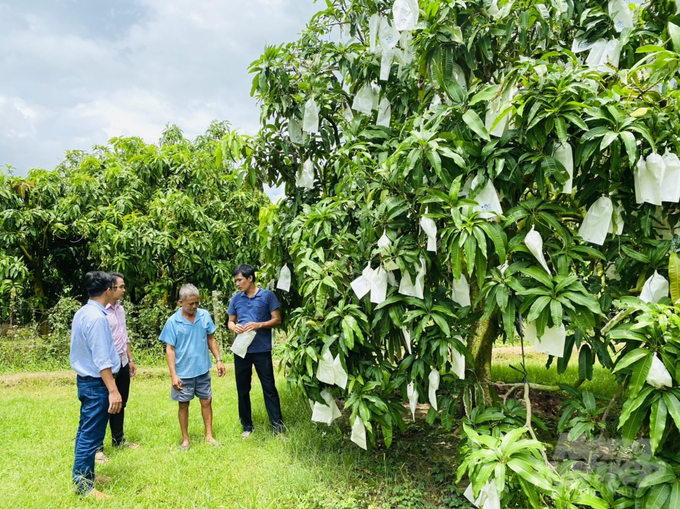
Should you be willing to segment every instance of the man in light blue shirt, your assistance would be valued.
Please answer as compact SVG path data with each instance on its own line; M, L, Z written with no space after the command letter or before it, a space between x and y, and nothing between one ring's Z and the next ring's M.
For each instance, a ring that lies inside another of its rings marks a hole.
M87 304L78 310L73 318L71 336L70 363L77 376L78 397L81 403L79 425L75 441L75 459L72 475L78 494L94 496L98 501L110 498L94 488L95 481L104 483L107 479L95 475L94 470L96 450L105 437L109 414L119 413L122 407L122 398L116 386L114 378L120 368L120 359L116 350L104 307L113 301L113 278L105 272L96 271L85 274L85 285L89 298Z
M168 319L160 335L160 340L166 344L166 356L172 382L171 398L179 404L178 415L182 437L182 442L178 449L185 450L190 446L188 431L189 405L194 396L199 397L206 433L206 442L213 445L219 445L212 435L212 397L210 372L211 367L210 352L215 356L219 377L223 377L226 371L219 354L219 349L214 335L216 327L207 310L199 308L199 290L193 285L187 284L180 287L179 298L180 308Z

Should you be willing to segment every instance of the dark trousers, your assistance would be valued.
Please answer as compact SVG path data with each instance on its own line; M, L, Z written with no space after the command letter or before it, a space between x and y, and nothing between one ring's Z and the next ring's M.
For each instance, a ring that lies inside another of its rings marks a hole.
M238 397L238 403L239 417L244 431L253 431L250 394L252 377L252 367L254 366L262 386L265 405L273 431L277 433L283 431L283 422L278 393L276 389L271 352L264 352L260 353L247 353L244 358L234 355L235 374Z
M117 414L109 414L109 424L111 432L112 442L113 447L124 444L124 412L129 395L130 385L130 366L128 362L125 367L121 367L115 379L116 385L122 398L122 410ZM103 451L104 446L103 443L104 437L102 437L102 441L98 450Z
M99 445L103 442L106 431L106 425L108 420L109 396L108 389L101 378L77 376L78 399L81 403L79 424L75 442L75 457L72 475L78 493L86 494L94 488L94 473L95 455Z

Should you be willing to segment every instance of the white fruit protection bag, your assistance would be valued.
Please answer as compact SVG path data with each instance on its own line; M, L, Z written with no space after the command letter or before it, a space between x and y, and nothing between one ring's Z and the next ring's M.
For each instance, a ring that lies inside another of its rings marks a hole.
M351 282L351 286L353 290L359 299L363 298L371 289L372 281L374 277L374 271L370 268L370 262L363 271L361 276L357 278Z
M565 194L571 194L573 187L573 153L571 145L568 143L563 143L559 142L555 144L553 151L553 157L559 161L565 168L569 176L569 178L564 184L561 192Z
M407 387L407 395L409 402L409 407L412 414L412 418L415 422L415 412L417 407L418 399L419 395L417 390L416 390L414 382L411 382Z
M288 128L289 137L292 143L298 145L302 144L304 140L303 135L302 126L299 120L293 117L294 118L289 119Z
M333 420L341 417L342 415L337 406L331 394L328 391L324 390L319 393L326 403L314 402L313 411L311 419L314 422L324 423L330 426Z
M435 222L430 218L423 216L420 220L420 225L423 230L428 238L427 247L427 251L437 252L437 227ZM427 214L428 210L426 209L425 213Z
M256 334L256 330L243 333L236 335L234 342L230 348L234 354L244 359L248 348L252 342Z
M666 151L663 158L665 169L662 186L662 201L667 202L676 203L680 202L680 160L677 155L667 150Z
M376 125L385 127L389 128L391 119L391 104L387 98L383 98L379 105L377 118Z
M488 180L480 192L473 198L479 204L473 209L476 211L481 211L480 217L487 219L496 218L496 215L501 215L503 212L497 192L490 179ZM478 177L475 177L472 182L472 189L476 188Z
M533 255L539 262L549 275L551 275L551 272L548 267L545 259L543 253L543 241L540 233L535 230L533 225L531 229L526 236L524 241L526 246Z
M500 498L495 481L491 478L481 490L477 499L475 501L472 483L470 484L464 493L465 498L478 508L483 509L501 509L500 502Z
M412 342L411 333L404 325L401 329L404 336L404 338L407 350L410 356L411 353L412 355Z
M279 275L279 279L278 279L276 288L289 293L291 282L292 277L290 269L287 266L287 264L284 264L280 271Z
M354 422L353 427L352 425L351 441L363 449L367 451L366 434L366 429L364 424L359 415L357 415Z
M454 277L452 288L452 300L457 303L462 307L471 306L470 293L470 287L466 278L462 273L460 279L456 280Z
M399 31L410 31L414 29L418 21L419 15L419 8L417 0L395 0L392 10L395 28Z
M546 327L542 336L538 339L535 321L527 324L525 332L525 340L533 345L535 351L558 357L563 357L566 338L566 330L563 324L553 327Z
M669 296L669 282L655 270L653 275L646 280L640 295L641 300L648 303L652 302L655 303L659 302L660 300Z
M613 205L610 198L603 196L593 203L589 209L579 230L579 235L586 241L594 244L601 245L604 243L612 220L613 210Z
M428 390L428 398L431 406L436 410L438 410L438 405L437 401L436 392L438 390L440 381L440 375L438 371L433 369L430 373L428 377L428 383L429 381Z
M652 365L646 380L648 384L658 389L661 389L666 387L671 388L673 381L671 376L664 364L658 357L656 353L654 353L652 361Z
M306 159L297 177L296 182L296 186L308 189L312 189L314 184L314 167L313 163L310 159Z
M302 130L308 133L312 134L318 132L319 118L319 108L317 104L313 98L311 98L305 103L304 112L303 125Z
M424 298L424 280L426 273L426 264L424 258L420 256L421 266L416 276L415 285L412 281L409 272L404 272L398 290L400 294L417 298L422 299Z
M376 109L378 105L378 94L370 84L366 84L358 91L353 101L352 107L355 111L364 113L370 115L373 109Z

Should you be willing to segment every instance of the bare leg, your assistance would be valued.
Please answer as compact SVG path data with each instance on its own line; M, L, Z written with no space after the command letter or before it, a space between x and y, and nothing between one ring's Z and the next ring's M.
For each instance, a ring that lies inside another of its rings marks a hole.
M189 402L179 402L178 416L182 435L182 446L188 446L190 441L188 433L189 407Z
M212 398L207 398L205 399L200 399L202 416L204 421L206 433L206 443L214 443L215 441L212 431L212 409L211 404Z

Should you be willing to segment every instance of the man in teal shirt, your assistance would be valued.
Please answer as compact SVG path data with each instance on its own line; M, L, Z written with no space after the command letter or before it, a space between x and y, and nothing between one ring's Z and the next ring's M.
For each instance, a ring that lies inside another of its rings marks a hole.
M179 404L178 415L182 436L182 441L179 450L189 449L190 441L188 431L189 405L194 396L199 397L206 433L206 442L213 445L219 445L212 434L212 397L210 373L211 366L210 351L215 356L219 376L223 377L226 371L219 353L219 349L214 335L216 327L207 311L198 307L199 303L199 291L194 285L186 284L181 287L179 294L179 303L181 307L168 319L160 335L160 340L166 344L166 356L172 382L171 398Z

